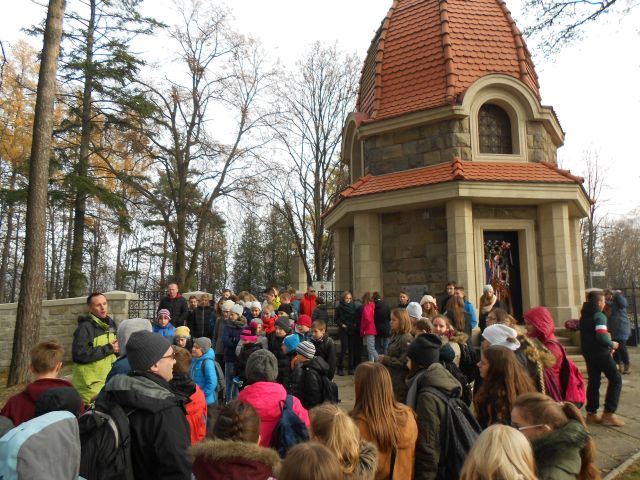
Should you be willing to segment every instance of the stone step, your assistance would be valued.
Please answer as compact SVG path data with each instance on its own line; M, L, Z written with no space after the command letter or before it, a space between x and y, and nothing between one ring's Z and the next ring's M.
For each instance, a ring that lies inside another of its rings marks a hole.
M572 340L570 337L566 336L560 336L556 335L557 340L565 346L572 345Z
M578 355L582 358L582 350L580 346L568 345L570 346L564 345L566 351L568 355Z

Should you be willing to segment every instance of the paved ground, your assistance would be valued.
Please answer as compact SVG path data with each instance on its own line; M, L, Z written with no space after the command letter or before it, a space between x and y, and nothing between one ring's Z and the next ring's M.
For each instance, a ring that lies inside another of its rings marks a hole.
M623 376L623 388L618 413L621 418L627 423L623 428L606 427L597 425L592 427L592 434L596 442L598 453L597 462L603 473L603 477L610 471L622 463L634 454L640 451L640 349L636 347L629 348L631 359L631 374ZM353 376L340 377L336 375L336 382L339 387L341 402L341 407L348 411L352 409L354 402ZM604 378L601 390L602 399L601 406L604 402L604 393L606 389L606 382Z

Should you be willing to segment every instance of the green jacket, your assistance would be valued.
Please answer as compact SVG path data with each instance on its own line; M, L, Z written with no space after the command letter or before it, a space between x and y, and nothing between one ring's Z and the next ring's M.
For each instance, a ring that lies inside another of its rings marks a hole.
M72 359L74 363L73 369L72 382L85 404L90 404L103 387L107 376L116 357L111 343L116 339L116 325L110 317L102 320L92 314L79 317L78 326L75 331L72 346Z
M581 469L581 452L587 442L588 434L579 422L571 419L566 425L532 441L532 445L537 466L540 480L575 480Z

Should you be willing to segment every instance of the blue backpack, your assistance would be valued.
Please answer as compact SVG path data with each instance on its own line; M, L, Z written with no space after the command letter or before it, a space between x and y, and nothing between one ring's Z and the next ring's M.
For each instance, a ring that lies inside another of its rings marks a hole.
M78 422L76 417L68 411L53 411L23 423L8 431L0 440L0 479L7 480L78 479L80 460L80 442Z
M270 447L277 451L281 458L285 457L288 450L292 447L299 443L305 442L309 440L309 434L306 426L297 414L293 411L293 395L287 395L286 400L280 402L281 417L272 434L270 443Z

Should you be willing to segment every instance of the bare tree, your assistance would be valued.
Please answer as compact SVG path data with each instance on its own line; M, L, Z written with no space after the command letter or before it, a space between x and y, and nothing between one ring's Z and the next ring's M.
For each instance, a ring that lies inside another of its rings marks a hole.
M46 228L47 190L49 174L49 163L52 138L57 64L60 51L60 45L65 4L64 0L50 0L45 27L42 56L38 83L29 178L29 189L27 205L25 259L21 282L13 344L12 357L7 385L11 386L26 380L29 372L29 349L38 341L44 284L44 259Z
M603 201L601 197L602 191L605 185L606 171L599 162L599 157L597 152L586 150L583 155L585 164L585 188L588 196L591 200L588 216L581 220L580 224L583 247L583 259L585 274L590 288L592 285L592 273L594 269L596 257L596 251L600 228L604 219L599 213L599 209Z
M598 255L598 261L605 268L607 284L614 287L629 287L640 278L640 213L637 209L624 218L609 222L603 230Z
M356 56L343 53L335 46L326 46L316 42L298 64L296 70L285 78L281 85L278 121L274 126L287 161L281 168L287 174L275 179L272 200L274 207L285 217L296 245L298 255L302 258L307 276L307 280L328 278L332 269L332 238L326 229L322 213L332 204L336 194L343 188L346 175L342 175L339 159L339 148L342 136L342 128L347 115L354 107L359 75L360 61Z

